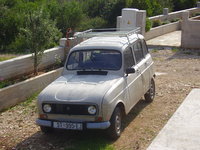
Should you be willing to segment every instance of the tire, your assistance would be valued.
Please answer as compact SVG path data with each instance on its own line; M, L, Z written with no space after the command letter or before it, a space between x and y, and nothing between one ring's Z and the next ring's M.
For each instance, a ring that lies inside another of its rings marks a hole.
M107 133L109 137L113 140L115 140L119 138L121 134L122 120L122 116L121 109L118 107L116 107L114 111L110 120L111 125L110 126L107 130Z
M53 128L50 127L40 126L41 131L46 134L48 134L53 132Z
M146 101L147 102L152 102L155 96L155 82L153 78L151 80L150 88L147 92L147 94L146 92L144 96Z

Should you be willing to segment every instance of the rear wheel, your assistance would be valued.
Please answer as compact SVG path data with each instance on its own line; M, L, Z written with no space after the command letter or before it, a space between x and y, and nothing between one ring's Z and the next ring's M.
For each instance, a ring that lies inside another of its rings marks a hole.
M53 132L53 128L50 127L40 126L41 131L46 134L51 133Z
M107 132L108 132L109 137L114 140L115 140L120 137L121 133L121 126L122 122L121 124L122 119L122 115L121 110L119 107L116 107L112 115L110 122L111 123L110 127L109 127Z
M155 96L155 83L154 79L151 79L151 83L150 88L147 92L147 94L146 92L144 96L146 101L148 102L152 102Z

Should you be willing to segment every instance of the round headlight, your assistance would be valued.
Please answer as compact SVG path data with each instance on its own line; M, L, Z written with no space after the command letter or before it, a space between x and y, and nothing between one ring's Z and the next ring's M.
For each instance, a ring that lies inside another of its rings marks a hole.
M94 106L89 106L88 109L88 113L92 115L94 115L96 112L96 107Z
M51 105L47 104L46 103L43 107L44 112L48 112L47 113L51 112L52 108L51 109Z

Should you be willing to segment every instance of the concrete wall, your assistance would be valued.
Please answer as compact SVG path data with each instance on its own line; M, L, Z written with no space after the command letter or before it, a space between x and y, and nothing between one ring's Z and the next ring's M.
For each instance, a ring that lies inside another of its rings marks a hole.
M182 30L181 43L181 47L185 48L189 48L200 49L200 20L190 19L189 18L189 12L185 11L187 12L184 12L182 26Z
M24 81L10 86L2 89L0 89L0 111L1 111L17 104L20 102L24 101L29 97L36 92L40 91L53 81L60 76L63 69L64 68L60 68L60 69L55 70L41 75Z
M149 31L145 33L145 40L148 40L162 35L165 34L175 31L180 30L181 28L181 23L179 22L174 22L176 23L171 23L157 27L153 28Z
M8 60L0 62L0 77L4 79L12 78L21 75L26 74L32 72L33 72L33 58L32 54L27 54L29 55L26 55L18 57ZM39 69L41 69L51 65L55 63L56 61L56 57L60 58L62 61L64 57L64 48L60 47L56 47L45 51L40 64L39 67Z
M0 78L7 79L15 77L26 74L32 72L33 72L33 58L32 54L27 54L29 55L26 55L18 57L4 61L0 62ZM59 47L56 47L51 49L45 50L40 64L39 65L39 70L46 68L56 63L57 59L63 60L65 61L66 56L70 48L77 44L81 41L79 41L75 39L71 39L70 42L70 47L66 47L66 38L62 38L60 41Z
M185 11L189 11L190 16L195 13L200 12L200 8L198 7L194 7L196 8L192 8L184 10L173 12L167 14L169 15L162 15L164 14L160 15L151 17L148 18L153 21L154 20L162 20L160 21L171 20L177 18L181 18L182 20L182 13Z

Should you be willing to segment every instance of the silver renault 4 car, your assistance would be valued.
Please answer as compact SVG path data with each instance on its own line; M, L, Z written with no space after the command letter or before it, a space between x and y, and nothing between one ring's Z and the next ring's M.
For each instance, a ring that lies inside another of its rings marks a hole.
M89 38L72 48L69 53L63 71L62 76L57 79L45 88L38 96L38 107L39 117L36 122L44 133L50 132L55 128L60 129L75 130L98 129L102 129L107 130L108 135L115 140L120 136L121 132L122 117L130 112L130 111L143 96L146 101L150 102L154 99L155 93L155 84L154 79L155 75L153 67L153 63L151 55L150 55L143 36L137 33L136 30L126 31L115 31L109 32L105 30L99 31L88 30L81 35L89 35Z

